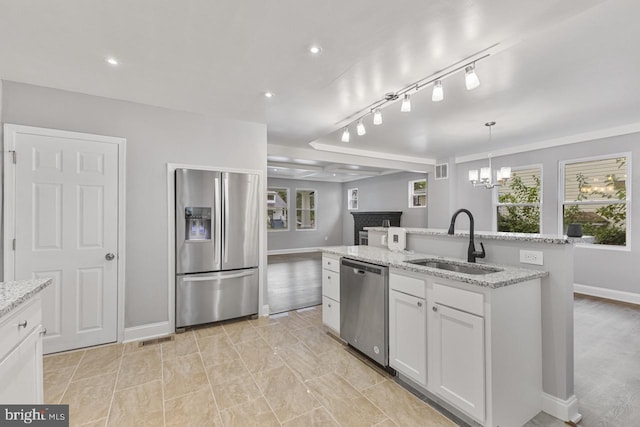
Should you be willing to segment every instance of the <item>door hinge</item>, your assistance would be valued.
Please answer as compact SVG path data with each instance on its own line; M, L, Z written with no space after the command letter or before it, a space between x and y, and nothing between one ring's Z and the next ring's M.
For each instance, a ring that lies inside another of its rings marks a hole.
M12 248L15 252L16 248L16 239L14 238L12 242Z
M11 153L12 157L12 163L15 164L16 164L17 160L17 152L14 150L10 150L9 153Z

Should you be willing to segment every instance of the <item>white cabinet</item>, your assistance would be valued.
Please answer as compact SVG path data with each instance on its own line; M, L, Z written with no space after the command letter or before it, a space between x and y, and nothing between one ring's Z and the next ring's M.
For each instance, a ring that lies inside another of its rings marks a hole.
M425 294L426 283L422 279L391 273L389 279L389 365L418 384L427 387L427 318Z
M43 404L43 377L42 354L41 319L41 306L40 297L37 296L0 320L0 385L0 404Z
M322 261L322 273L323 317L323 324L334 331L339 337L340 331L340 257L329 254L323 254Z
M430 361L429 378L434 392L478 420L485 420L485 380L484 321L482 317L436 303L430 303L429 308L429 335Z

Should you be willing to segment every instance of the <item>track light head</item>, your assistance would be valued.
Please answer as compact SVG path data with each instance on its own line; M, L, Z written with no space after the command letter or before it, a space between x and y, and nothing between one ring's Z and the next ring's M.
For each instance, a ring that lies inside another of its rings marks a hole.
M432 95L432 101L435 102L439 102L443 100L444 98L444 93L443 89L442 82L441 80L436 80L434 83Z
M374 111L373 116L373 124L376 125L381 125L382 123L382 116L380 108L376 108Z
M467 90L472 90L479 87L480 83L479 79L475 71L475 63L465 67L465 84Z
M404 96L401 106L401 112L410 112L411 110L411 106L410 95L407 93L405 93Z
M360 119L357 124L356 128L357 134L358 136L362 136L366 134L366 130L364 125L362 121L362 119Z
M347 143L350 141L350 133L348 127L345 127L343 132L342 134L341 141Z

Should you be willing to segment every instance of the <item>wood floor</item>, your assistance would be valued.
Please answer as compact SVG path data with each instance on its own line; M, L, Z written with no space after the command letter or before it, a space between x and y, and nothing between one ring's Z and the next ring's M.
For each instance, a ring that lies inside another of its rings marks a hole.
M322 304L321 273L321 252L310 252L310 253L279 255L269 255L268 260L268 302L271 314L279 313L311 306Z
M607 426L640 426L640 306L584 296L576 295L574 309L575 369L575 393L579 401L579 410L583 418L579 425L584 427ZM271 311L275 313L321 303L321 253L309 253L305 254L269 256L269 303ZM540 413L526 426L567 427L564 423L544 413Z

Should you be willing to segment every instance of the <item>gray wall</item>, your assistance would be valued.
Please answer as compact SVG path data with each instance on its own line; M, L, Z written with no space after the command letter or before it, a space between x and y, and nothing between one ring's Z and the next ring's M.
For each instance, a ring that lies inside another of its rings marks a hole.
M343 205L342 187L340 183L323 182L303 180L277 179L269 178L267 187L289 188L289 214L291 219L288 231L268 231L267 236L268 250L282 250L337 245L342 244L342 218L341 214ZM316 230L295 231L295 192L296 188L301 189L317 189L316 196L317 209L316 216Z
M386 211L402 211L401 225L405 227L427 227L427 208L408 208L408 181L427 177L427 174L421 173L402 172L393 174L353 181L342 184L343 217L342 221L343 231L343 245L354 245L353 227L354 223L351 212ZM347 190L351 188L358 188L358 199L359 207L357 211L347 211ZM427 192L427 205L434 201L431 195L429 186Z
M575 283L584 285L640 294L640 265L637 261L640 255L640 225L636 222L640 211L640 172L637 159L640 159L640 134L620 136L578 143L495 158L492 159L494 167L507 166L515 167L541 163L543 170L543 218L542 233L547 234L557 234L561 232L558 227L559 161L626 152L630 152L635 162L631 161L631 177L627 180L631 188L631 213L628 223L631 228L631 233L628 250L613 250L595 245L591 247L575 247L574 276ZM468 169L476 169L487 164L486 160L453 165L449 172L456 175L458 184L449 183L449 190L455 200L455 205L450 207L446 215L441 214L446 205L431 205L430 218L440 218L450 216L455 209L464 207L472 211L475 219L476 230L492 230L492 195L490 190L472 188L467 179ZM459 216L456 229L468 229L467 217ZM432 228L444 228L448 222L440 220L428 223ZM438 211L437 215L433 213L434 209Z
M127 138L126 245L126 268L125 327L143 325L167 320L167 260L168 246L167 188L166 163L177 163L260 170L266 173L266 126L261 124L214 118L133 103L5 81L2 102L2 122L121 137Z

